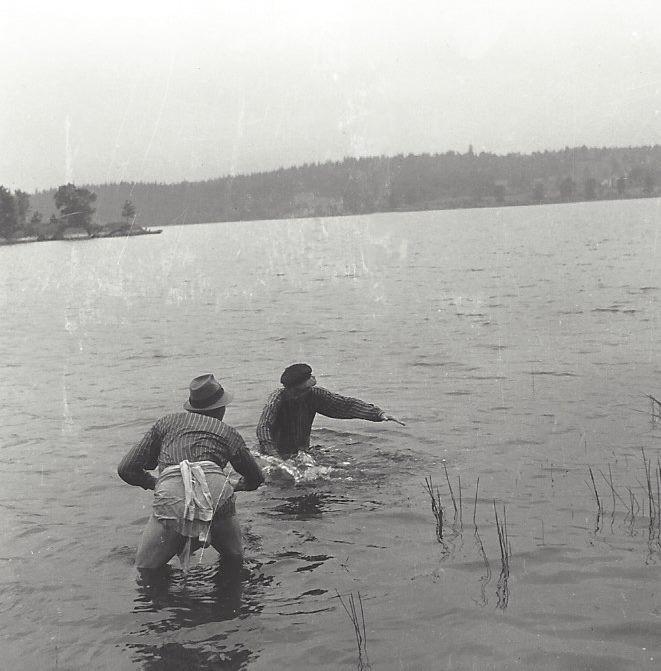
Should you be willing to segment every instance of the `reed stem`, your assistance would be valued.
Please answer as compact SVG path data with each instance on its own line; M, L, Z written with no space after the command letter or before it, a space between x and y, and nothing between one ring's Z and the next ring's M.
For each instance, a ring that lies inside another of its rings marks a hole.
M425 476L425 483L426 489L430 497L432 511L436 521L436 535L439 542L442 542L443 536L443 511L440 494L438 487L434 488L433 482L431 476Z
M479 486L479 476L478 476L476 484L475 498L474 501L473 524L477 530L476 519L476 512L478 496Z
M591 467L588 468L593 487L593 489L596 499L598 507L598 510L601 511L602 509L601 503L599 498L597 489L593 474Z
M459 474L458 479L459 501L459 513L460 523L463 524L463 517L462 496L461 477Z
M349 605L347 605L340 594L336 591L337 596L352 624L358 650L358 668L362 671L371 668L369 662L367 654L367 647L366 628L364 611L361 593L357 591L360 616L358 615L358 611L353 593L350 593L347 600Z
M452 501L455 512L455 516L456 515L458 511L454 494L450 481L446 465L447 464L443 463L444 470Z

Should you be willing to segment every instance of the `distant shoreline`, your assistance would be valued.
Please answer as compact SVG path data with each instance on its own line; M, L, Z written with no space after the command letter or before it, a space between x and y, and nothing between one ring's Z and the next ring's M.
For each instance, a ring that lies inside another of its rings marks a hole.
M377 214L425 212L459 210L482 209L495 209L515 207L531 207L572 204L656 199L661 198L659 194L646 196L642 195L622 197L613 197L597 199L577 199L569 201L560 201L539 203L530 201L513 202L497 204L466 204L442 207L423 207L395 210L378 210L356 214L333 214L317 216L303 215L297 215L278 217L267 216L260 218L246 219L223 220L204 222L188 222L192 224L243 223L255 221L281 221L291 219L324 219L366 216ZM163 229L156 229L138 228L128 233L124 231L104 232L91 235L81 232L73 232L59 239L52 238L40 239L35 236L15 239L0 238L0 246L5 246L40 242L75 241L114 238L121 238L160 234ZM164 227L180 225L188 225L180 223L164 224Z
M151 230L149 229L141 229L128 232L105 232L89 235L85 233L74 233L66 235L61 238L42 238L34 236L12 239L0 238L0 246L44 242L69 241L87 240L111 238L121 238L160 234L162 229Z
M127 182L85 185L95 196L95 217L101 221L113 221L128 200L136 212L135 225L159 227L178 224L360 215L381 212L403 212L531 205L589 201L620 200L661 196L661 145L650 146L601 148L576 147L555 151L500 155L485 152L475 153L471 146L466 153L451 151L441 154L417 154L355 158L283 168L266 172L226 176L208 180L174 183ZM55 189L30 195L31 207L48 217L53 208Z

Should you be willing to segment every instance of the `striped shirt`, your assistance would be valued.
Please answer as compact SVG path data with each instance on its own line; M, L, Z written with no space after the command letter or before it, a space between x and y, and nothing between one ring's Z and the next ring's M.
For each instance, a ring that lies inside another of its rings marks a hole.
M159 472L184 460L197 461L209 460L223 468L229 463L244 479L247 490L255 490L264 480L263 474L238 431L216 418L193 412L182 412L162 417L152 426L139 443L126 454L118 466L118 474L126 483L152 490L157 479L146 471L158 468Z
M276 390L270 395L264 408L257 427L257 435L262 453L287 457L292 456L301 450L309 449L311 428L316 413L333 418L347 419L356 418L377 422L382 420L382 410L378 407L358 399L339 395L320 387L313 387L301 395L284 388Z

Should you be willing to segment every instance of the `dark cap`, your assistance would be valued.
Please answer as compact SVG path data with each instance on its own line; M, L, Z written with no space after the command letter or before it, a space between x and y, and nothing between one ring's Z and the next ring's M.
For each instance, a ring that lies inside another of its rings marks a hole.
M286 388L292 387L300 384L308 380L312 374L312 369L308 364L302 363L296 363L286 368L281 377L280 381L284 386Z

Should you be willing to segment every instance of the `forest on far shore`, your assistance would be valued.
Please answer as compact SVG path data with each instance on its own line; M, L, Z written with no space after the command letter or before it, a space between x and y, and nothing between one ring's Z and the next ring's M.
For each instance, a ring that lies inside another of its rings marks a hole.
M94 195L90 218L97 226L126 217L126 205L128 201L133 224L145 226L248 220L335 216L379 212L524 205L657 196L661 194L661 146L613 148L568 147L562 150L501 155L485 152L475 153L470 146L465 153L451 152L432 154L347 158L341 161L305 165L246 175L228 176L203 181L172 184L123 182L114 184L84 185L87 192ZM62 187L28 195L18 191L24 222L32 221L42 227L56 225L64 210L54 202Z

